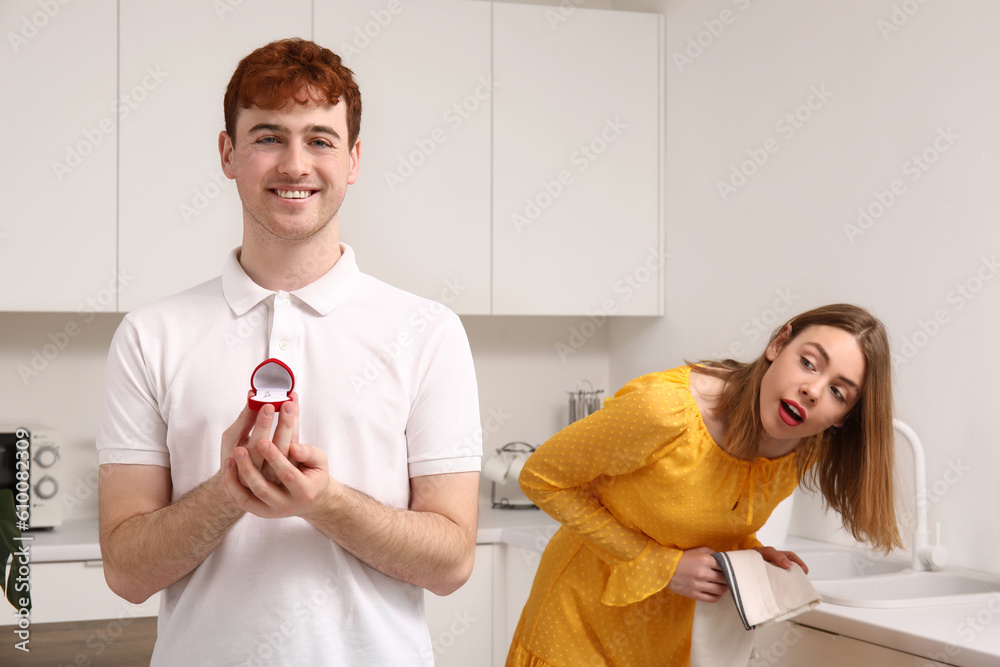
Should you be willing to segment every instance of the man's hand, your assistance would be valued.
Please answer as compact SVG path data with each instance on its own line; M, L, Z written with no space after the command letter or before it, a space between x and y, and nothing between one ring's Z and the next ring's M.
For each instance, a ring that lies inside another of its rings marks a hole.
M718 564L712 555L713 550L707 547L699 547L683 552L674 574L668 586L672 592L701 601L716 602L728 589L726 581Z
M287 457L291 444L298 441L299 436L298 421L298 395L294 392L290 392L291 401L286 402L281 405L277 415L278 423L271 440L282 454ZM261 408L260 412L267 410L268 431L261 431L263 437L255 439L252 434L247 447L253 464L259 469L267 480L273 484L279 484L278 478L272 466L262 456L257 446L262 439L268 439L275 414L275 410L273 406L268 405ZM241 481L246 485L245 478L241 476Z
M315 503L332 484L325 453L318 449L299 442L299 407L296 394L292 393L292 401L282 404L273 441L266 436L255 440L252 432L249 443L234 448L232 458L226 460L224 475L227 489L239 508L265 518L272 518L302 515L315 508ZM258 423L269 428L273 418L273 406L265 406L259 411L264 415L258 418Z
M224 468L226 460L232 457L234 450L238 447L246 447L270 436L274 413L273 406L267 406L256 412L252 410L245 404L242 410L234 422L224 431L221 442L220 461L220 468ZM253 392L248 392L248 396Z
M287 458L271 440L261 440L256 447L257 453L274 472L277 482L270 482L253 462L248 448L238 447L234 452L234 457L227 460L224 480L227 488L234 501L241 509L263 518L279 518L293 516L305 516L316 510L335 484L330 477L325 453L320 449L298 442L292 442Z
M245 405L235 422L223 433L220 466L224 468L226 460L233 457L236 448L241 447L249 450L252 464L260 469L265 479L277 485L278 479L271 465L267 463L256 447L261 440L270 440L276 411L272 405L266 405L256 412ZM281 412L278 416L278 424L274 431L273 442L283 454L287 455L291 443L298 440L297 394L291 393L292 400L283 404ZM238 477L241 484L247 485L240 473ZM248 391L248 397L253 393Z

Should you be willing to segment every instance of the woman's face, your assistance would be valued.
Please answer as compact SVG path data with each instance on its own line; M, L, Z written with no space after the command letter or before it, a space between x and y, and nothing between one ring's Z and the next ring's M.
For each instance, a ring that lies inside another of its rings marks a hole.
M862 351L854 335L835 327L818 325L808 327L789 340L790 328L786 328L767 348L765 355L772 363L762 379L760 395L760 417L765 431L775 440L799 439L815 435L832 426L841 426L859 398L865 378L866 362Z

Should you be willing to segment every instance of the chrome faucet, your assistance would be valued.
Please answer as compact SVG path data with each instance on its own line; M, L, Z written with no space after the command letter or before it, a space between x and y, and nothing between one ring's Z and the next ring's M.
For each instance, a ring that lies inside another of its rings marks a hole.
M897 419L893 419L893 428L905 438L912 449L914 466L915 516L915 528L911 547L913 556L912 566L915 571L937 570L948 562L948 550L940 544L940 534L937 535L936 544L930 545L927 524L927 507L928 501L926 483L926 468L924 450L918 437L911 427Z

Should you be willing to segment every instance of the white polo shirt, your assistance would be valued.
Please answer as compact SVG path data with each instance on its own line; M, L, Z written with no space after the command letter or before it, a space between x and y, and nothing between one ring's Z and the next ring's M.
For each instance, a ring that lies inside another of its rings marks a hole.
M466 334L457 316L441 304L395 289L359 271L352 248L342 244L343 255L325 276L298 291L274 293L253 283L238 262L239 248L228 256L221 277L128 314L113 337L96 440L100 462L169 466L175 501L219 471L221 435L235 420L244 405L253 370L266 358L279 358L292 369L300 402L300 441L325 450L332 477L392 507L409 507L410 477L479 470L482 443L475 372ZM196 570L163 591L152 665L374 665L433 665L431 643L423 616L423 589L386 576L362 563L301 518L264 519L246 514Z

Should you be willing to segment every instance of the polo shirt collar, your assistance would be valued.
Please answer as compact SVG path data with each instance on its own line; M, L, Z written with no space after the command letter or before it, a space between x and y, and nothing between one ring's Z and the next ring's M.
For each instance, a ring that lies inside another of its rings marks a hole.
M312 283L290 293L321 316L328 315L348 297L360 273L353 249L348 245L341 243L341 256L333 267L325 274ZM236 315L240 316L276 293L255 283L246 273L240 264L238 258L241 248L238 247L229 253L225 262L222 275L222 285L225 298Z

